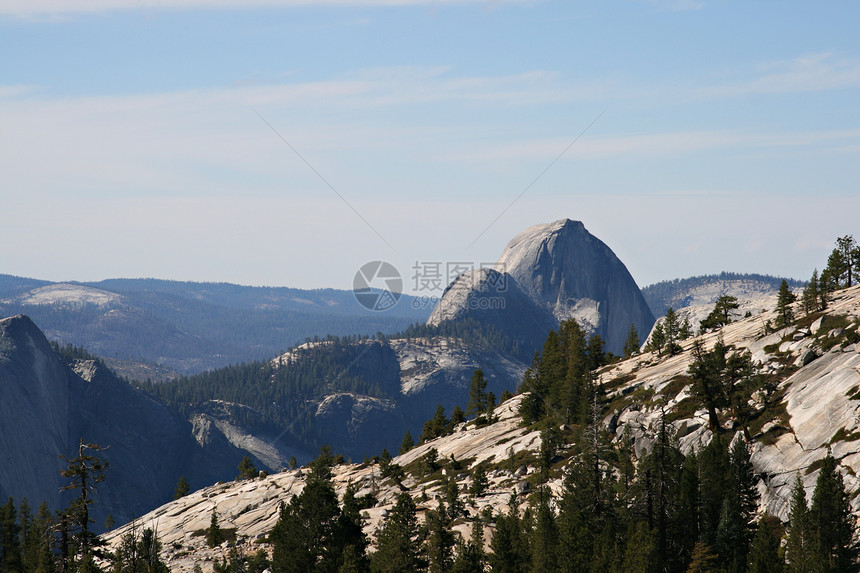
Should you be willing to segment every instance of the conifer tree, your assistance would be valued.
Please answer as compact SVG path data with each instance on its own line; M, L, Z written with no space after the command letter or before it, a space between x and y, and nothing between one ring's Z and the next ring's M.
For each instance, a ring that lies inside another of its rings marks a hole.
M375 573L399 573L405 571L426 571L426 563L421 556L421 543L416 513L416 507L410 495L404 492L400 494L394 507L385 519L382 525L376 532L377 544L377 551L371 556L371 570Z
M0 507L0 566L0 570L13 572L20 571L22 566L21 551L20 528L17 518L17 511L14 503L14 499L10 497L7 503Z
M814 571L815 548L816 544L812 521L810 516L803 485L799 475L795 479L791 495L789 521L788 523L785 556L788 562L788 572L793 573L805 573Z
M750 550L748 573L783 573L786 565L780 555L780 542L770 524L771 518L766 514L759 519L755 535Z
M494 573L527 573L530 568L530 550L522 522L517 512L514 496L512 496L508 514L501 514L496 517L496 529L492 538L490 546L492 551L489 556L490 569Z
M681 326L677 314L671 306L665 316L663 324L663 329L665 337L665 350L671 357L683 351L681 347L678 343L680 339L680 332Z
M554 514L549 505L549 492L547 486L541 486L538 495L538 502L534 526L531 533L531 541L530 545L532 554L531 565L531 573L542 573L548 571L558 571L558 531Z
M476 369L473 374L470 385L469 398L466 411L467 416L475 414L481 415L488 410L487 396L486 392L487 382L484 376L482 369Z
M236 479L239 480L245 480L257 478L259 473L248 455L244 455L238 466L239 474Z
M820 310L820 300L821 292L818 271L816 268L803 291L802 300L805 314L808 315L819 310Z
M105 473L109 464L96 456L86 453L87 450L100 451L105 449L98 445L85 443L81 438L79 445L79 455L70 460L65 458L68 464L67 468L60 472L62 476L68 479L69 483L62 487L62 491L74 491L78 493L64 513L64 519L68 526L79 555L79 562L81 566L92 567L93 549L101 544L98 538L90 529L90 524L94 522L90 517L90 506L93 502L92 496L96 490L96 485L105 479Z
M809 511L810 522L816 536L816 548L814 560L820 571L841 572L855 571L858 563L858 548L853 539L855 520L850 507L848 494L845 490L841 474L836 468L836 462L829 450L822 462Z
M794 319L794 314L791 305L796 299L796 295L791 291L786 280L782 280L777 297L777 318L776 322L777 328L783 328L789 326Z
M720 570L717 566L718 559L706 542L698 540L695 545L690 563L686 573L714 573Z
M174 500L181 498L188 494L190 490L190 487L188 482L184 475L181 475L179 479L175 488L174 495Z
M732 312L739 309L738 298L728 295L722 295L716 301L714 307L710 313L700 324L702 329L719 328L732 322L731 316Z
M639 351L640 343L639 335L633 323L632 322L624 346L624 354L625 358L629 358Z
M728 480L730 463L727 446L720 433L715 433L708 445L701 450L697 457L700 514L698 527L700 539L711 549L717 545L717 534L723 502L728 485Z
M426 554L430 573L444 573L450 570L453 564L456 539L450 528L451 519L444 504L440 499L437 509L427 512L426 527L427 531Z
M410 431L408 429L404 435L404 436L398 451L401 456L406 453L413 448L415 444Z
M622 570L626 573L649 573L657 571L659 560L655 535L645 522L638 522L629 535L627 545L625 550Z
M278 521L270 534L273 547L271 566L274 573L293 572L322 572L335 571L342 564L346 547L353 546L351 553L356 553L359 558L363 555L366 544L361 528L355 500L346 494L342 511L331 481L331 467L337 460L325 446L318 457L309 464L310 468L306 485L302 492L291 499L289 504L282 504Z
M645 350L649 352L657 352L658 357L661 356L666 343L666 336L663 322L658 322L656 326L653 329L646 346Z

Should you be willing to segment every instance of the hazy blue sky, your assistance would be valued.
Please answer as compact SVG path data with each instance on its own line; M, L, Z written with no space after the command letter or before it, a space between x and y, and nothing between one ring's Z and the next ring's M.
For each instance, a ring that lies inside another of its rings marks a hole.
M389 259L409 281L413 262L483 262L495 261L510 237L532 225L567 217L580 220L624 261L639 284L726 270L806 278L824 263L837 235L860 234L860 2L840 2L392 0L311 1L294 0L0 0L0 272L62 281L141 276L250 284L350 288L355 270L367 260Z

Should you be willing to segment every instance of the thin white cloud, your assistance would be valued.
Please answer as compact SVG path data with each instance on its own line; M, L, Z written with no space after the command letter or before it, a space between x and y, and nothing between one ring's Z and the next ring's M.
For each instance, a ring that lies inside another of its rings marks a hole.
M841 147L843 143L860 141L860 129L850 130L824 130L820 131L767 133L732 130L704 131L684 131L627 135L593 136L582 139L565 155L570 158L585 159L603 159L622 156L630 156L650 158L681 156L702 151L725 148L739 149L758 148L800 147L827 144L850 150L850 146ZM528 158L552 158L571 143L569 139L554 137L538 139L523 139L492 144L470 152L457 151L441 156L448 160L469 163L473 162L504 161Z
M279 8L327 5L396 7L400 6L454 4L483 4L492 6L501 3L528 3L536 0L168 0L0 0L0 13L20 18L49 18L81 13L95 13L140 10L181 10Z
M804 56L788 61L773 62L760 66L758 77L745 81L694 89L693 94L699 97L710 98L734 97L748 95L794 93L835 90L860 87L860 58L837 58L830 54L825 53Z
M16 85L0 85L0 99L15 98L30 95L38 91L38 86L25 84L20 84Z

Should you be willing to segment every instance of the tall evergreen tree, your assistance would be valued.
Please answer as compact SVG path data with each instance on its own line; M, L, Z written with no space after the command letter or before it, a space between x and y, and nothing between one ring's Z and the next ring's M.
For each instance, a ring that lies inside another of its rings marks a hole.
M105 472L108 467L108 463L97 456L86 453L87 450L100 451L105 449L98 445L85 443L81 438L78 456L70 460L65 458L68 464L66 469L61 471L61 475L70 481L61 490L68 491L75 491L77 495L64 513L78 551L81 566L92 566L93 549L101 544L97 536L91 531L90 526L93 521L90 517L90 505L94 502L92 497L96 489L96 485L105 479Z
M7 503L0 507L0 565L2 570L11 572L20 571L22 566L22 555L21 550L20 527L17 518L17 511L14 503L14 499L10 497Z
M487 383L482 369L476 369L473 374L470 385L469 398L465 415L482 414L488 410L488 404L486 391Z
M754 539L751 546L750 551L748 573L783 573L786 564L780 555L780 540L775 534L770 524L771 518L767 514L759 519Z
M793 573L810 573L816 570L814 566L815 550L816 546L812 520L810 516L803 485L799 475L795 479L792 490L785 552L785 556L788 562L788 572Z
M796 297L789 287L787 281L782 280L777 297L777 317L776 324L778 328L783 328L791 324L794 319L794 313L791 305L796 299Z
M398 451L401 456L413 448L415 444L410 431L408 429L404 435L404 436Z
M816 536L815 561L820 571L831 573L839 573L855 571L858 564L858 548L853 538L855 519L851 511L848 494L845 490L841 474L837 469L836 461L829 452L823 460L816 484L809 513L811 524Z
M377 551L371 556L371 570L375 573L397 573L405 571L426 571L426 563L421 556L421 543L416 513L416 506L410 495L404 492L400 494L394 507L376 532L377 544Z
M805 314L808 315L821 309L820 301L821 293L819 277L817 268L815 269L811 277L803 291L802 300Z
M440 500L437 508L428 512L426 520L427 537L426 546L426 554L430 573L447 573L453 565L456 539L451 529L451 519L444 503Z
M681 324L676 313L671 306L667 311L663 323L663 327L665 338L665 350L671 357L683 351L679 343L680 337Z
M624 354L625 358L629 358L638 352L640 347L640 338L634 324L631 323L631 326L624 344Z
M536 510L534 526L531 533L531 541L530 545L532 554L531 565L531 573L540 573L559 570L558 559L558 531L555 516L549 504L550 493L546 486L541 486L538 495L538 502Z
M496 529L492 538L490 546L492 551L489 556L490 570L494 573L527 573L530 569L531 554L526 534L513 497L507 514L501 514L496 517Z

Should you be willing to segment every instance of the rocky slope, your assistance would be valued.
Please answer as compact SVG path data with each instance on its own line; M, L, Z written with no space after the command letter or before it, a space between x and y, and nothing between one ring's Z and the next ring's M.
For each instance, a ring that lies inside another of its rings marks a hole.
M66 483L59 473L65 466L60 456L71 458L77 455L80 440L109 448L103 452L111 467L92 512L98 527L109 512L117 520L129 519L168 499L179 477L183 473L197 487L234 474L243 453L218 436L199 442L195 440L191 424L175 411L146 396L118 378L98 361L77 359L70 367L56 355L43 334L28 317L20 315L0 320L0 450L3 460L0 464L0 495L27 499L35 505L45 499L53 509L59 509L68 501L60 493L60 486Z
M544 332L537 338L531 338L532 348L539 348L545 336L547 324L555 328L561 320L575 318L588 332L598 334L605 340L607 349L620 355L631 324L641 333L649 332L654 321L652 314L628 270L607 245L589 233L581 222L564 219L552 223L536 225L522 232L509 242L494 267L500 277L485 273L475 280L473 275L457 279L462 288L449 288L427 322L437 324L455 317L469 316L487 322L487 313L482 312L480 301L487 298L499 300L505 314L495 313L492 325L515 336L524 336L520 326L525 324L527 336L532 330ZM499 288L497 284L505 284L504 292Z
M860 341L860 286L837 293L825 314L800 320L796 326L765 335L762 330L764 322L775 317L772 309L736 322L698 339L708 348L720 335L725 343L749 351L762 372L776 374L779 381L775 402L767 405L754 395L753 460L763 509L786 519L790 485L799 474L809 494L818 476L818 462L831 447L849 492L853 492L852 508L860 515L859 479L860 463ZM419 478L414 474L415 462L434 447L442 460L452 456L462 464L455 477L462 490L471 483L472 470L481 462L488 467L489 487L485 493L466 502L467 517L456 527L466 535L470 519L488 506L499 512L515 494L521 506L526 502L536 452L540 447L540 434L521 425L518 409L522 396L516 396L495 409L498 422L479 428L472 422L457 427L451 434L423 444L393 460L408 471L403 484L416 500L420 515L436 505L436 496L441 495L441 475ZM277 520L277 506L303 489L303 470L298 469L250 481L214 485L159 508L137 520L135 527L156 527L165 544L163 556L175 571L190 571L196 562L210 571L213 561L227 555L227 546L209 549L199 532L207 528L212 510L217 511L225 527L236 527L240 546L247 555L265 545L265 536ZM628 427L638 456L651 447L662 412L666 412L684 452L700 448L710 440L706 414L691 403L686 373L692 359L690 350L694 340L687 340L682 353L668 358L646 353L602 369L598 374L607 391L604 424L619 439ZM340 465L334 469L336 489L341 496L349 482L359 485L360 494L375 492L380 502L365 512L365 531L372 533L402 490L393 481L380 479L378 465ZM108 543L117 544L129 525L107 534ZM730 427L733 422L727 412L720 412L722 424ZM559 475L550 482L551 489L560 489Z

